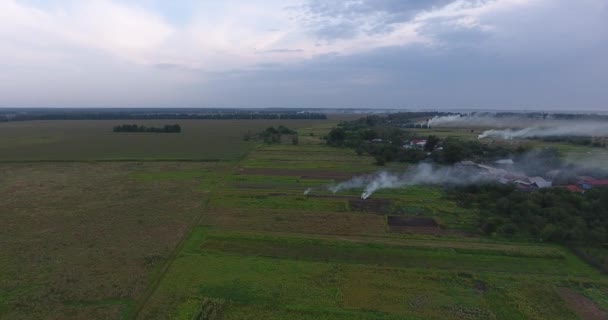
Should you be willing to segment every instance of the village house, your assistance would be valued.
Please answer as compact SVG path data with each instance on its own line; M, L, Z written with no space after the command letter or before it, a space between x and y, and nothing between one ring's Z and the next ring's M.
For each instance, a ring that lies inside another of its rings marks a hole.
M413 140L406 141L406 142L403 146L403 148L408 149L412 149L416 148L418 149L422 149L426 146L427 140L423 139L411 139Z

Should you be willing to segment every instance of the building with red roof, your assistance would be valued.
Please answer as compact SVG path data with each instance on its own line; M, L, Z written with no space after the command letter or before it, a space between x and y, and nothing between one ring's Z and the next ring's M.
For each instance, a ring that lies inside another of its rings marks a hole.
M568 185L564 187L568 190L568 191L578 193L582 193L584 190L575 185Z

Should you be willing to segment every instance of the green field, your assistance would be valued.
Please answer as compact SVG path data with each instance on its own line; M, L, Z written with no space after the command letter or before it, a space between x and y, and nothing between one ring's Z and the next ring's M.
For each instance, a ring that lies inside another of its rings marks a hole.
M33 121L0 123L0 161L89 160L226 160L235 159L245 154L251 145L242 139L246 132L258 132L269 126L281 123L297 129L315 123L322 124L326 120L286 120L281 122L269 120L102 120L81 121ZM133 123L152 127L167 124L180 123L183 132L175 134L151 133L121 133L111 132L114 125Z
M417 187L379 191L367 202L380 204L368 210L357 209L359 189L333 194L323 187L345 177L377 171L373 158L355 155L352 150L326 147L320 139L336 121L291 121L285 124L299 130L300 145L263 145L241 140L242 134L280 123L275 121L177 121L185 128L182 134L112 136L111 121L42 122L11 124L0 128L17 140L0 137L0 204L0 319L449 319L590 319L579 306L581 301L594 307L596 312L608 311L608 278L562 246L517 240L482 237L475 232L477 212L458 207L439 187ZM394 231L387 225L387 215L406 217L433 217L441 227L434 232ZM156 159L217 159L222 161L149 161ZM21 160L70 160L102 160L139 159L135 161L25 161ZM391 164L390 170L404 169L404 164ZM310 195L303 195L306 188L314 188ZM123 139L130 141L113 145Z

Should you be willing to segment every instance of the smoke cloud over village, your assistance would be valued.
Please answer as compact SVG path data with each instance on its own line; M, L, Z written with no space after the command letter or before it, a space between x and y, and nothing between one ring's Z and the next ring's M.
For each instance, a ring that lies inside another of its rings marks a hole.
M578 123L560 123L549 126L538 126L519 129L487 130L478 136L479 139L488 138L500 138L505 139L524 138L566 136L608 136L608 123L594 122L582 122Z
M464 115L456 114L458 115L440 116L436 116L427 121L426 125L429 127L481 127L492 128L481 133L478 137L479 139L490 138L515 139L520 138L538 138L568 136L608 136L608 122L585 120L573 120L569 121L552 119L551 115L545 118L529 118L513 116L507 116L497 117L492 114L476 114Z
M361 198L366 199L379 190L385 189L402 188L421 185L462 186L478 185L499 183L513 185L521 190L528 190L546 188L556 186L576 185L584 182L580 179L594 181L588 176L607 176L603 169L577 165L548 158L541 152L534 150L516 157L516 161L509 159L498 160L490 164L482 164L469 161L465 161L449 166L444 166L427 163L421 163L410 166L402 172L381 171L367 175L356 176L346 181L318 188L334 193L352 189L363 189ZM304 191L305 196L315 189L309 188Z

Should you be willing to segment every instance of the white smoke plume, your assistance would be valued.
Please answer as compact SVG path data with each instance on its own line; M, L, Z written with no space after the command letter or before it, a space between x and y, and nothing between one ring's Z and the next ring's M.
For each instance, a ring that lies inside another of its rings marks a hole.
M307 195L314 189L310 188L307 188L304 192L304 193L302 194Z
M466 185L488 183L497 181L501 175L484 173L472 167L464 166L435 167L430 164L424 163L410 167L404 172L400 174L387 172L385 171L370 175L356 177L350 180L334 185L328 187L329 190L335 193L342 190L357 188L364 188L361 198L366 199L379 189L398 188L417 185Z
M482 114L458 115L440 116L436 116L430 119L427 123L427 127L485 127L504 128L531 125L540 121L551 121L549 120L533 119L517 117L496 117L492 114L487 114Z
M576 123L561 123L551 126L538 126L521 129L487 130L478 136L479 139L488 138L500 138L504 139L525 138L541 137L564 136L608 136L608 123L594 122L578 122Z

